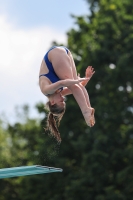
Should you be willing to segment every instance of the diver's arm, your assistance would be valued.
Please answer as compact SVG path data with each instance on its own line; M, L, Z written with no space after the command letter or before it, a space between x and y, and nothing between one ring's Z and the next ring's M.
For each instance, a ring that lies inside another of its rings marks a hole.
M55 83L50 84L46 84L46 82L42 80L41 82L40 80L40 88L42 92L42 93L46 95L55 93L57 90L63 87L68 87L72 85L77 84L85 80L87 80L87 78L80 78L76 80L72 79L69 79L61 80Z

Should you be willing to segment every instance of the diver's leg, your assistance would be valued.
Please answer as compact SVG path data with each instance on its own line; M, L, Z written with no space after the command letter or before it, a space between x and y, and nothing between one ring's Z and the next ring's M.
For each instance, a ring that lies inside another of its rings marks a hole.
M54 68L55 72L60 79L72 79L76 78L73 72L71 60L70 56L67 53L66 55L66 50L62 48L55 48L49 52L49 60L51 61ZM93 121L92 124L90 121L92 117L92 113L93 109L87 104L86 98L84 92L81 87L81 86L76 84L68 87L72 92L72 93L78 104L82 112L86 122L89 126L93 126L94 125Z

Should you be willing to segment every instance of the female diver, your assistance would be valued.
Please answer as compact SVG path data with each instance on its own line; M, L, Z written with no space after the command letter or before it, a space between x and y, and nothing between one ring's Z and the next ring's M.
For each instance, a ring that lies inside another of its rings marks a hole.
M85 87L87 83L95 72L93 68L90 65L86 70L86 77L84 78L80 78L77 74L76 68L75 65L74 60L70 51L66 47L62 46L54 46L46 53L43 60L42 61L39 74L39 84L41 91L49 100L47 104L48 107L50 112L49 113L47 119L47 128L45 129L49 130L51 135L55 137L58 142L61 142L61 139L60 134L58 130L58 127L65 111L65 100L64 96L71 94L73 94L73 95L79 106L81 110L85 120L88 126L92 127L95 123L94 112L94 108L91 107L90 103L89 96Z

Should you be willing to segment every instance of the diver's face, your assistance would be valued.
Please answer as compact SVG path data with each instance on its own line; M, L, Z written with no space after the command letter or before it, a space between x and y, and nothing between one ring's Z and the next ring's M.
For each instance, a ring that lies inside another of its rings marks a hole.
M64 102L65 98L65 97L62 96L61 93L55 93L51 101L51 105L58 104L56 105L63 107L61 106L65 107L65 100Z

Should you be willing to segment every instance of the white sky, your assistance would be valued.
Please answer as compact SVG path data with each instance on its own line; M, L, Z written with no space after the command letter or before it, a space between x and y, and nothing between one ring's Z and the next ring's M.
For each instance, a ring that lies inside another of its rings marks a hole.
M16 121L15 114L14 110L15 106L21 106L27 103L31 108L31 114L33 117L37 117L34 107L37 103L41 102L45 102L47 98L41 93L38 84L38 76L40 64L45 53L50 46L53 40L65 44L67 40L66 32L74 26L74 22L69 14L82 15L88 14L88 7L87 3L83 0L78 0L74 1L70 0L65 1L61 0L51 0L47 1L41 0L0 0L0 98L0 118L2 118L3 113L8 119L10 123ZM77 2L75 4L71 2Z

